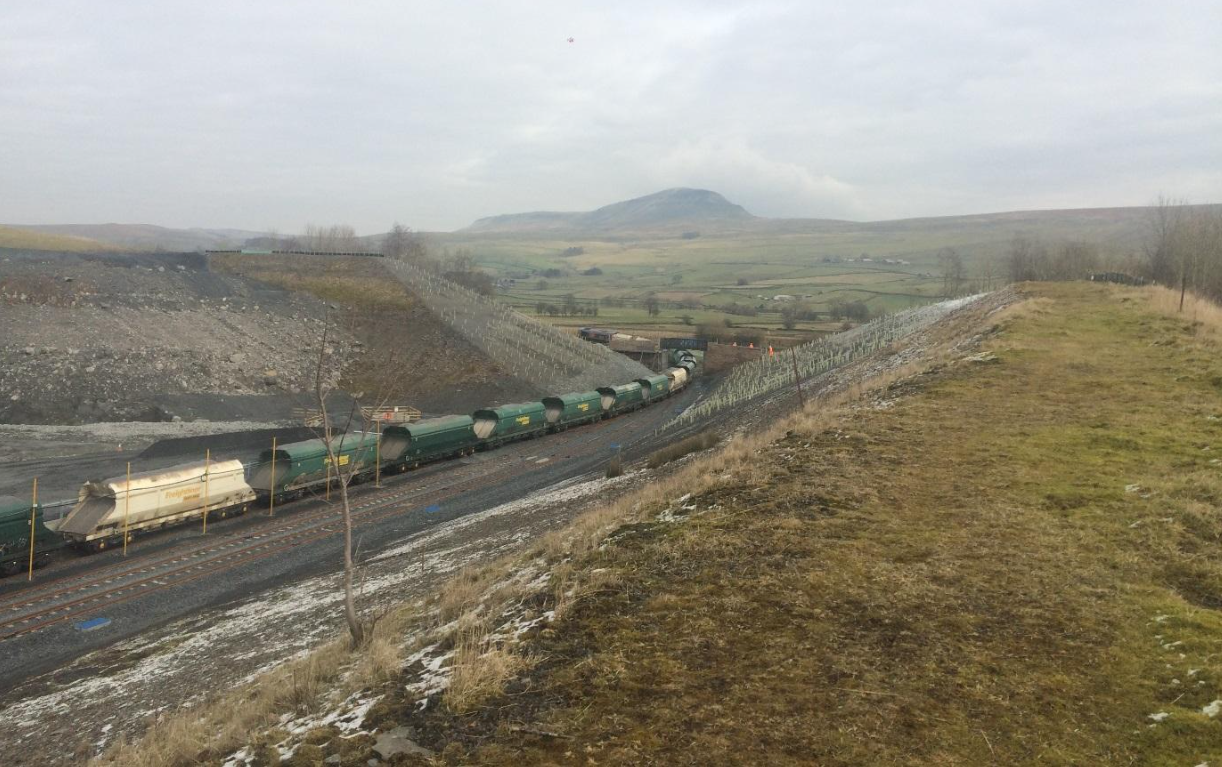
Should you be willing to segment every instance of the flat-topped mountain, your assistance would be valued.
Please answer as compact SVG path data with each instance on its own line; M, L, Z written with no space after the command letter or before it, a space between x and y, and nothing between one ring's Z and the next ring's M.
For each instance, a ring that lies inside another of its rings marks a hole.
M742 206L732 203L716 192L701 189L675 188L604 206L590 212L533 212L493 216L479 219L463 231L467 232L590 231L626 231L680 228L690 225L739 224L755 220Z

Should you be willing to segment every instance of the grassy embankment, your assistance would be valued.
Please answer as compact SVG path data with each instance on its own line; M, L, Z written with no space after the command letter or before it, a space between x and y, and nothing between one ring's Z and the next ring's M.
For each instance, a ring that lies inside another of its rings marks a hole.
M983 356L937 366L887 389L885 406L858 408L818 404L763 435L738 439L632 497L588 514L519 556L461 575L425 613L399 612L382 623L373 650L351 657L334 646L192 714L160 725L143 744L113 750L110 762L155 764L224 752L238 743L275 742L277 710L319 704L314 688L383 680L389 695L366 720L384 730L404 721L417 727L417 739L456 763L1098 763L1197 764L1222 758L1222 718L1202 713L1222 692L1222 310L1200 303L1179 316L1169 292L1077 285L1033 286L1030 300L997 316ZM431 623L449 628L458 660L450 693L422 715L394 679L397 636ZM516 644L488 646L486 637L505 608L524 601L556 613L551 625ZM369 743L319 731L308 754L366 758ZM546 597L523 591L505 576L525 563L552 568Z
M0 248L73 252L101 252L119 250L114 246L84 237L51 234L7 226L0 226Z
M399 283L387 274L376 258L293 255L265 255L217 254L210 256L210 266L215 270L259 280L288 290L312 294L321 299L365 311L409 310L415 303Z
M908 763L1197 764L1222 758L1222 719L1201 711L1222 696L1222 335L1222 312L1203 306L1193 315L1175 315L1166 293L1074 285L1032 287L1033 299L1010 312L986 347L996 360L956 364L914 379L890 408L801 416L787 425L788 435L755 450L747 466L724 455L705 467L706 485L683 504L695 507L685 523L649 522L622 527L608 545L569 562L568 581L594 583L552 627L518 651L536 666L504 694L432 724L454 734L474 722L462 760L480 763Z

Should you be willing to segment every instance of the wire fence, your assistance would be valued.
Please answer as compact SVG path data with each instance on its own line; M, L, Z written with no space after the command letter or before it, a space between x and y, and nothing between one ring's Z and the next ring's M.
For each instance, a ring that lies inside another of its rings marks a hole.
M887 315L848 331L803 344L773 357L767 356L736 366L708 397L680 414L668 426L676 426L707 418L717 412L794 385L795 363L799 379L806 381L863 358L943 318L954 311L981 298L983 293Z
M435 315L509 374L542 390L558 393L626 382L654 373L645 366L600 344L589 343L518 312L506 305L455 283L415 263L388 259L386 266L404 285L414 292Z

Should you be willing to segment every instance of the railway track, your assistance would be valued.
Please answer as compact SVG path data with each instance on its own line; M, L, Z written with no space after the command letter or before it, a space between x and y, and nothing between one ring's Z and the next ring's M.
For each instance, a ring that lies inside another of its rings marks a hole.
M340 534L343 526L333 506L321 505L315 508L297 509L268 526L183 547L163 556L126 562L24 589L0 600L0 641L41 630L68 620L86 617L101 607L108 607L235 568ZM404 514L407 507L422 509L478 488L492 486L512 475L543 466L531 453L532 441L504 447L483 460L438 465L436 469L425 469L424 484L407 482L420 472L394 475L393 486L370 491L354 486L353 527L365 526ZM665 405L636 414L599 422L556 435L539 444L549 456L543 463L583 453L589 459L591 443L614 438L639 426L638 418L653 412L663 421ZM634 442L647 442L654 434L645 430Z

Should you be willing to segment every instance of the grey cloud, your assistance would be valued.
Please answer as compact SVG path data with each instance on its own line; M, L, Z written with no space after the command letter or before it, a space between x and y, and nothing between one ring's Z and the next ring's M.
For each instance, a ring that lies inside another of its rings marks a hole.
M48 2L8 4L0 14L0 220L15 222L131 221L294 230L309 222L348 221L363 231L381 231L396 219L420 228L450 229L484 215L533 209L585 209L671 185L709 186L760 215L877 218L1035 207L1143 204L1163 190L1200 201L1217 200L1222 186L1222 52L1214 37L1222 25L1222 5L1207 0L1143 4L1110 2L748 3L669 2L478 4L443 2Z

